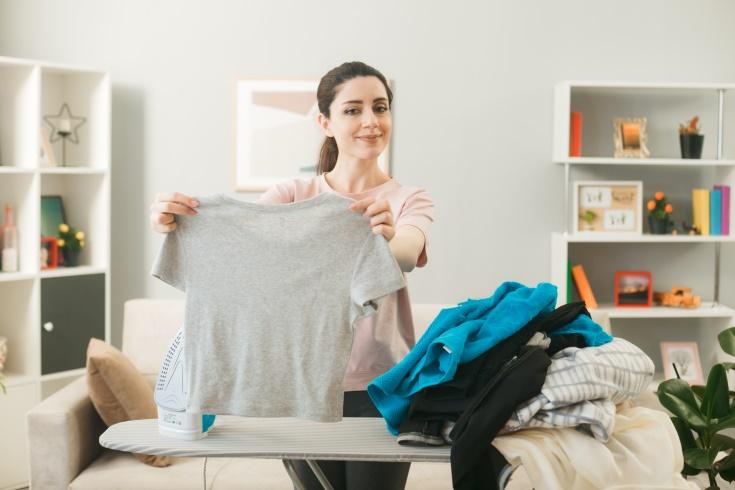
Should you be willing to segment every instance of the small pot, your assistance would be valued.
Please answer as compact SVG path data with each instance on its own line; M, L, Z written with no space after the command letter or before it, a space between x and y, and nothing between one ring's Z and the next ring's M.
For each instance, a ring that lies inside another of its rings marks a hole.
M649 229L651 234L656 234L661 235L668 234L668 230L671 223L668 217L663 219L658 219L651 216L648 217L649 225Z
M694 134L680 134L680 139L681 157L684 159L700 159L701 157L703 145L704 135Z
M69 267L74 267L79 265L79 257L80 251L72 250L68 249L64 249L63 253L64 257L64 266Z

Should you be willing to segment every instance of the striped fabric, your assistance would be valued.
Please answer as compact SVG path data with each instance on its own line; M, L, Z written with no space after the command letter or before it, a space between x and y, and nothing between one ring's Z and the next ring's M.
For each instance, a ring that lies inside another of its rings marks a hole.
M518 406L501 433L512 432L523 428L538 427L552 428L557 427L575 427L588 431L598 440L606 443L614 427L615 405L638 395L649 385L654 373L654 362L636 346L621 338L616 337L610 343L597 347L580 348L572 347L560 351L553 356L541 394Z

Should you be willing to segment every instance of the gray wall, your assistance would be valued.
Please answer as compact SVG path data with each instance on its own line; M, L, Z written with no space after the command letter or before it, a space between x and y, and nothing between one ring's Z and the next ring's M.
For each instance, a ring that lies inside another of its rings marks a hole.
M735 81L735 3L729 0L698 2L674 0L591 2L583 0L430 2L377 0L369 4L352 1L108 1L0 0L0 54L85 65L110 70L113 83L113 341L119 345L122 303L133 296L173 297L177 291L150 278L148 272L161 238L148 229L148 206L156 192L173 190L202 194L232 190L234 80L239 77L317 77L345 60L362 60L377 67L396 82L393 174L401 183L426 187L436 201L438 213L431 237L429 267L412 272L409 279L414 302L452 302L489 295L501 281L512 279L532 284L549 278L549 233L562 228L562 169L551 164L552 88L557 81L568 79ZM654 274L681 258L682 282L703 286L711 283L711 247L697 246L686 252L677 246L675 252L644 253ZM645 325L645 333L633 322L624 333L656 348L654 337L688 337L693 326ZM723 300L734 305L732 247L724 247ZM641 256L633 246L620 249L600 247L594 253L636 258ZM593 285L612 281L605 277L592 277Z

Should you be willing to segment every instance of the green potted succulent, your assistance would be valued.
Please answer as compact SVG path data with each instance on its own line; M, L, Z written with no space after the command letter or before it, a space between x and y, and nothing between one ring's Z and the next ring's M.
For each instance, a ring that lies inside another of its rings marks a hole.
M681 155L683 159L697 159L701 158L704 135L700 134L700 127L698 126L699 118L700 117L696 116L685 124L679 124L679 131Z
M682 379L670 379L659 384L657 394L659 402L673 414L671 419L681 442L684 460L683 475L696 475L704 471L709 479L709 489L718 489L716 477L729 482L735 481L735 439L722 433L726 429L735 428L735 391L730 390L727 377L728 371L735 370L735 363L716 363L709 372L706 386L698 385L691 386ZM731 327L718 335L719 344L726 353L735 356L735 327Z
M59 237L57 240L57 244L63 255L64 261L64 265L70 267L77 266L79 255L84 247L85 245L85 234L80 230L76 230L64 223L59 224Z

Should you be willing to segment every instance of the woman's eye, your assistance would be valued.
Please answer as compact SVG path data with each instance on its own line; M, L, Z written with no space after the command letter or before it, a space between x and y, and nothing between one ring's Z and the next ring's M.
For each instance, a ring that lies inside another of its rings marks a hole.
M358 111L357 110L357 109L352 108L354 109L349 109L345 111L345 114L353 114Z
M385 106L380 106L375 109L379 112L385 112L389 109Z

